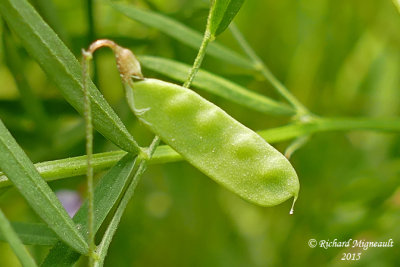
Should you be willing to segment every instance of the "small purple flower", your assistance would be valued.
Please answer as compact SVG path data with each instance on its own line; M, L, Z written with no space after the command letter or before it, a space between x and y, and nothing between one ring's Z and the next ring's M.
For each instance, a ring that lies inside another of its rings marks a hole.
M77 191L69 190L60 190L56 192L56 195L71 218L73 217L80 207L82 203L82 201L80 196Z

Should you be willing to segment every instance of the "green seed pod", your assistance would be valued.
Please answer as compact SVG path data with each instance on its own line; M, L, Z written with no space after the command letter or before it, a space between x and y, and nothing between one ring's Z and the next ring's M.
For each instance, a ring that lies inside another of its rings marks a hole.
M134 83L131 87L127 86L128 103L133 111L140 120L166 143L172 147L194 166L220 184L247 200L256 204L264 206L274 206L293 196L296 201L299 189L299 182L295 171L289 161L279 152L257 134L234 119L221 109L191 90L177 85L153 79L146 79Z

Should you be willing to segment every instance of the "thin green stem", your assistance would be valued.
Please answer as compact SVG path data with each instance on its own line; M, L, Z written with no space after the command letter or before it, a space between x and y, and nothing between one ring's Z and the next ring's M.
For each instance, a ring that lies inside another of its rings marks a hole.
M255 52L248 43L242 34L232 22L230 29L233 35L243 50L252 61L255 69L261 73L272 85L280 95L286 99L297 111L298 115L305 115L310 113L306 107L292 94L290 92L273 74L270 70Z
M183 87L189 88L193 81L193 80L199 69L205 56L208 45L212 39L212 37L209 31L210 30L206 30L204 34L202 42L200 48L196 57L193 65L190 71L187 79L183 85Z
M293 139L302 136L320 132L343 131L370 131L396 133L400 133L400 119L384 120L365 118L321 118L308 122L302 122L296 123L257 132L257 133L270 143L276 143ZM35 167L46 181L50 181L83 175L87 172L87 156L79 156L58 160L39 163L35 164ZM109 152L94 154L92 164L94 171L99 172L107 170L117 163L127 153L124 151ZM164 145L158 147L153 156L149 161L149 165L156 164L162 164L172 162L182 161L184 159L169 146ZM0 172L0 188L12 186L12 184L5 175Z
M88 27L87 34L87 39L88 43L91 43L95 41L96 37L95 21L93 0L87 0L86 3L86 14ZM94 83L98 86L98 67L96 62L98 61L94 60L93 61L93 75L92 79ZM92 56L95 57L95 55Z
M37 266L37 265L34 260L25 247L22 243L16 232L15 232L10 223L5 216L1 209L0 210L0 231L5 238L6 241L8 242L15 254L18 258L22 266L27 267Z
M91 53L84 51L83 50L82 70L83 83L84 99L84 115L85 121L86 143L87 165L87 186L88 208L88 225L89 261L89 266L94 266L95 257L94 253L95 251L94 234L95 236L94 227L94 200L93 177L93 168L92 164L93 152L93 129L92 120L91 107L88 89L89 81L90 77L89 72L89 63L92 57Z
M160 141L159 137L156 135L148 149L146 158L139 159L139 166L133 178L120 202L116 211L110 223L109 224L101 242L98 247L97 252L99 258L96 262L95 266L98 267L103 266L105 257L106 257L109 246L116 231L124 211L126 207L133 195L136 187L141 177L145 171L147 167L148 162L154 153Z
M314 118L313 120L304 122L299 122L258 132L261 136L269 142L274 143L293 139L301 136L321 132L346 131L362 131L366 130L373 131L391 132L396 133L400 132L400 119L385 119L363 118Z

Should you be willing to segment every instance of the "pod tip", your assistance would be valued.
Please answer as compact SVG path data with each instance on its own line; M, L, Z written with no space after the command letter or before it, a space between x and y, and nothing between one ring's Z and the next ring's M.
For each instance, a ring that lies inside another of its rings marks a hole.
M292 215L294 214L294 207L296 200L297 202L298 195L295 195L293 201L289 214Z

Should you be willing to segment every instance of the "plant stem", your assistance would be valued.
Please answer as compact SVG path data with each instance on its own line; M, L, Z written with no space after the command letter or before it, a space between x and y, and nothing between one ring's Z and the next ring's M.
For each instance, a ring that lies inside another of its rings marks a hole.
M263 138L272 143L288 140L305 135L319 132L340 131L357 131L364 130L388 132L400 132L400 119L384 119L362 118L317 118L307 122L299 122L258 132Z
M87 165L87 186L88 208L88 236L89 250L88 254L89 258L89 266L94 266L95 257L94 252L95 252L94 235L94 207L93 172L92 160L93 150L93 130L90 100L88 90L88 86L90 77L89 72L89 63L92 57L93 56L89 53L83 50L82 69L83 84L84 100L84 113L85 123L86 143Z
M94 10L93 0L87 0L86 3L86 12L88 28L87 35L87 43L91 43L95 41L96 37L95 23ZM93 83L99 86L98 73L98 67L96 63L98 61L94 60L93 61L93 78L92 76ZM92 56L95 57L95 55Z
M257 132L257 133L270 143L276 143L293 139L302 136L320 132L339 131L358 131L363 130L398 133L400 132L400 119L385 120L381 119L361 118L321 118L308 122L300 122ZM47 181L52 181L86 174L87 169L87 156L81 156L45 162L35 164L35 166L43 178ZM92 164L94 171L99 172L109 169L119 161L126 153L125 151L116 151L94 154ZM168 146L164 145L158 147L155 152L153 157L149 160L148 164L161 164L183 160L181 156ZM4 188L13 185L6 176L0 172L0 188Z
M211 35L208 29L207 29L204 34L202 42L200 48L196 57L193 65L190 71L187 79L183 85L183 87L189 88L202 63L203 60L209 43L212 39Z
M253 62L254 68L258 71L269 81L279 94L287 100L297 111L298 115L302 116L310 113L306 107L292 94L290 92L273 74L270 70L250 46L236 26L232 22L230 29L233 35L243 50L247 55Z

